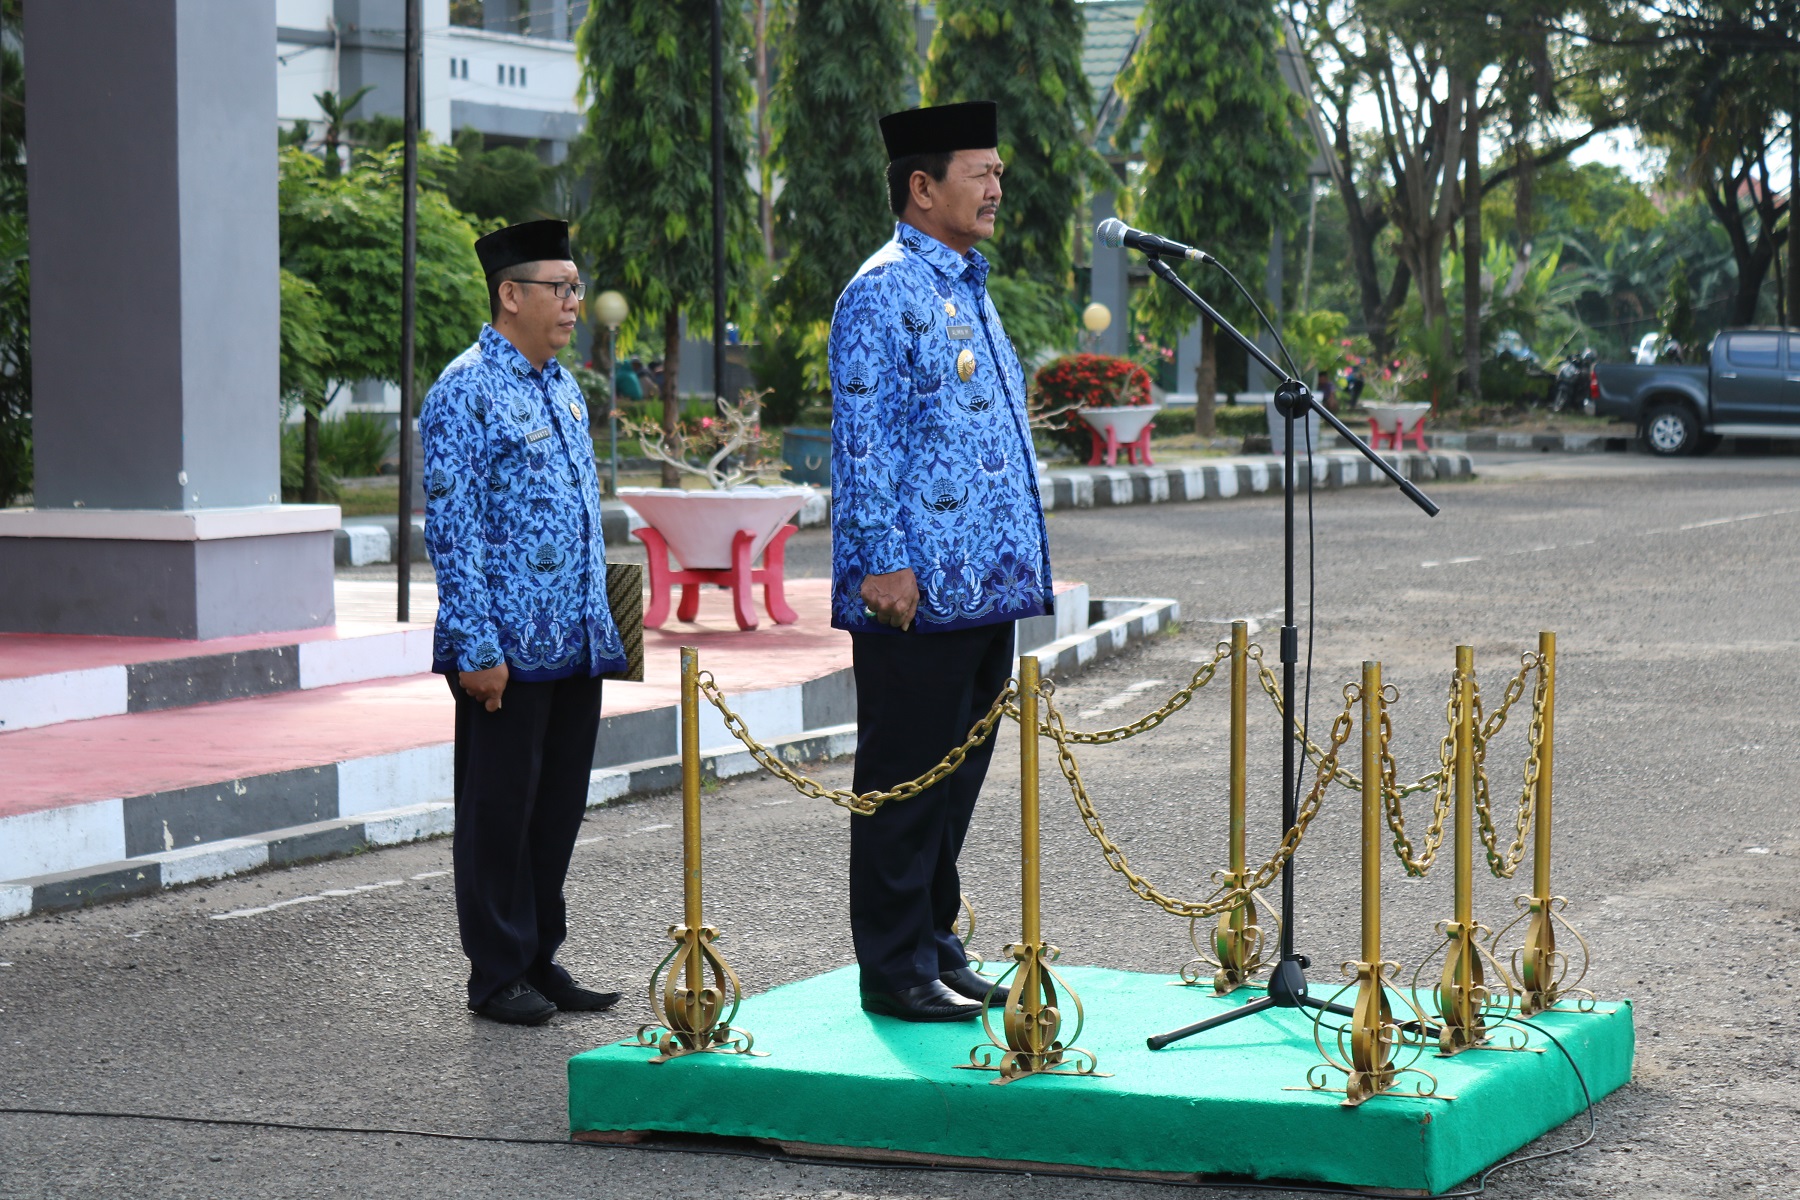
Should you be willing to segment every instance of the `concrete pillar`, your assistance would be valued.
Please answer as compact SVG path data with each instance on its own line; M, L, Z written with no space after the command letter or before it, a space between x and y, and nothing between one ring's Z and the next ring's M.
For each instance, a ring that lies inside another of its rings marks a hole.
M1196 320L1182 335L1176 347L1177 378L1175 391L1184 394L1194 394L1196 373L1200 364L1201 352L1200 321Z
M282 506L279 499L277 214L276 210L274 0L29 0L25 9L31 144L30 188L36 509L0 511L0 631L202 637L326 625L333 620L331 531L338 525L335 506Z
M1109 248L1095 243L1092 248L1090 284L1092 299L1106 306L1112 313L1112 323L1097 339L1097 353L1123 356L1127 351L1129 323L1129 287L1127 251L1123 248ZM1094 226L1107 219L1116 216L1116 196L1112 190L1096 193L1092 208L1092 222Z

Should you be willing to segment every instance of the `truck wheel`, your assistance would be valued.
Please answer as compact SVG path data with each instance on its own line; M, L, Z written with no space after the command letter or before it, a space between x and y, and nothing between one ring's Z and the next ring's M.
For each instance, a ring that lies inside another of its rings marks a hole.
M1680 456L1694 453L1699 445L1701 435L1697 420L1692 412L1684 406L1676 404L1666 404L1655 407L1646 415L1642 429L1643 438L1651 453L1661 456Z

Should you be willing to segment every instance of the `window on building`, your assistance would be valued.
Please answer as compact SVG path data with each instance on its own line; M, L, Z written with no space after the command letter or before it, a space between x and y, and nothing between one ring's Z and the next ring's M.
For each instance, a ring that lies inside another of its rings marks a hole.
M517 67L509 66L507 70L508 76L507 84L516 86L517 82Z
M503 86L506 82L506 67L503 65L497 65L497 83Z
M449 18L452 25L474 28L482 28L484 24L484 7L483 0L449 0Z
M520 87L526 87L526 68L522 66L519 69L518 83Z

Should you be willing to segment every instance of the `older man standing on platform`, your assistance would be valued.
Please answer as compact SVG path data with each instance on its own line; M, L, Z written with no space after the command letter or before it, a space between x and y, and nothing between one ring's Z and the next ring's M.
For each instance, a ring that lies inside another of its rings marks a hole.
M620 997L579 987L553 957L567 934L563 883L584 809L600 714L602 674L624 669L627 655L609 608L598 484L583 395L554 357L570 341L584 288L571 256L567 223L549 219L505 228L481 238L475 245L488 283L492 321L474 344L447 367L427 396L419 421L427 497L425 541L436 575L439 602L433 668L446 676L455 705L455 889L461 942L471 965L467 1005L480 1016L511 1024L539 1025L557 1011L604 1011Z
M985 101L910 110L882 118L890 206L899 219L893 238L863 265L835 307L829 347L833 398L833 625L851 632L858 707L857 791L883 790L923 773L958 745L1000 694L1012 668L1015 620L1052 612L1052 584L1022 369L985 289L989 264L972 247L991 235L1002 194L996 105ZM864 1010L914 1021L965 1020L979 1015L992 983L972 970L952 929L961 898L957 861L991 754L991 738L942 784L851 822L850 909Z

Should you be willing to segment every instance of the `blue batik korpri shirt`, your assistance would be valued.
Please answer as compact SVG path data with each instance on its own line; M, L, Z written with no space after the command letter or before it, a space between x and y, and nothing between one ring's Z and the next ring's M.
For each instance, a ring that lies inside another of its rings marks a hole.
M985 289L989 263L973 250L965 256L902 221L892 241L865 262L836 305L829 344L833 405L832 428L833 626L851 631L899 633L868 616L860 591L864 576L912 568L921 593L913 629L937 632L1043 615L1053 610L1051 570L1026 407L1024 373ZM966 380L957 364L970 355Z
M601 508L585 403L579 388L553 358L540 372L502 334L485 324L477 342L450 364L429 392L419 418L426 498L425 544L436 575L439 606L434 638L434 671L484 670L505 662L513 680L540 681L622 670L627 656L608 607Z

